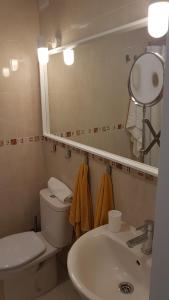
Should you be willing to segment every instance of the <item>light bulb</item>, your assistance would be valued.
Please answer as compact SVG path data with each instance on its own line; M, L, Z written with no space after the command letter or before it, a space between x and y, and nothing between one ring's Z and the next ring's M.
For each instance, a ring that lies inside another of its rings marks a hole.
M2 73L3 77L7 78L10 77L10 72L9 68L5 68L5 66L2 70Z
M11 71L15 72L18 71L19 65L19 63L17 59L11 59L10 61L10 65Z
M74 61L74 50L72 49L67 49L63 51L64 63L69 66L72 65L73 65Z
M163 36L167 33L168 29L169 11L169 2L167 1L156 1L158 2L153 2L149 5L148 14L148 31L151 36L155 38L159 38Z
M49 58L48 49L47 47L42 47L38 48L38 58L39 62L41 65L45 65L49 62Z

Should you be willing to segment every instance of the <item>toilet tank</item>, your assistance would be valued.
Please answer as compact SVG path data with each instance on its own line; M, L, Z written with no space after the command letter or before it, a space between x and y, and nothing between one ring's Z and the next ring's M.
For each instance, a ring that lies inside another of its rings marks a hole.
M68 218L69 218L70 203L64 203L60 201L53 195L51 193L48 189L44 189L40 191L40 201L41 223L41 230L43 235L48 242L53 246L57 248L62 248L66 246L71 244L72 240L73 229L69 222Z

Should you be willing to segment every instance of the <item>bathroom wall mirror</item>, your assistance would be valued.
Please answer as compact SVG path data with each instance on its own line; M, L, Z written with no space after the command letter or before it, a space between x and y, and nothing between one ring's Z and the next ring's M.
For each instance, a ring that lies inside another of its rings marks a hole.
M132 99L138 103L148 106L153 106L161 100L163 96L164 74L164 61L162 56L156 53L151 52L147 52L139 56L134 63L131 69L129 80L129 92Z
M131 138L133 143L133 152L138 159L143 162L148 162L152 164L157 165L158 161L160 142L161 130L161 104L157 105L163 98L164 74L164 61L163 56L159 54L154 52L147 52L140 55L134 62L130 72L128 86L129 90L129 94L131 98L134 102L130 102L129 111L129 119L126 126L131 134ZM133 118L133 113L137 118L133 128L132 126L130 118Z
M162 95L163 77L163 67L162 60L153 53L157 53L163 57L165 56L165 39L156 41L149 37L146 26L132 26L127 25L127 30L122 29L114 30L114 32L95 38L90 39L84 43L75 43L74 52L74 61L69 65L66 64L63 56L63 48L49 51L49 63L46 67L41 66L41 83L43 126L45 135L52 138L102 156L138 168L140 170L150 170L149 166L158 167L159 145L155 144L149 153L145 157L143 161L140 156L142 145L142 127L143 113L142 106L134 107L128 89L129 75L132 82L132 93L137 100L142 99L148 103ZM146 117L151 119L154 130L158 132L160 129L162 100L151 108L147 106ZM146 92L143 84L140 83L140 77L147 80L144 74L148 75L151 85ZM153 136L147 130L145 141L145 146L151 143ZM157 174L156 168L152 169L152 174ZM151 68L149 62L147 65L147 59L151 60Z

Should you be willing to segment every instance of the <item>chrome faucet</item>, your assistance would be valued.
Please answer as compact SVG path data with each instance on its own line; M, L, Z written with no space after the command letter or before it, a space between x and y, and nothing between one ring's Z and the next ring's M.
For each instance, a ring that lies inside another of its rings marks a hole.
M140 227L136 228L136 230L143 230L144 233L141 235L128 241L127 244L129 248L132 248L136 246L136 245L143 244L141 249L144 254L149 255L152 253L153 238L154 230L154 222L151 220L146 220L144 225Z

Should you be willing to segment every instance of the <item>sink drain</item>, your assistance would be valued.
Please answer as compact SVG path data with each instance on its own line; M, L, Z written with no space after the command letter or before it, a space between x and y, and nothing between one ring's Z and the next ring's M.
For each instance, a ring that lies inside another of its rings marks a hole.
M121 293L126 294L132 294L134 291L134 287L131 283L125 282L123 282L119 284L119 286Z

